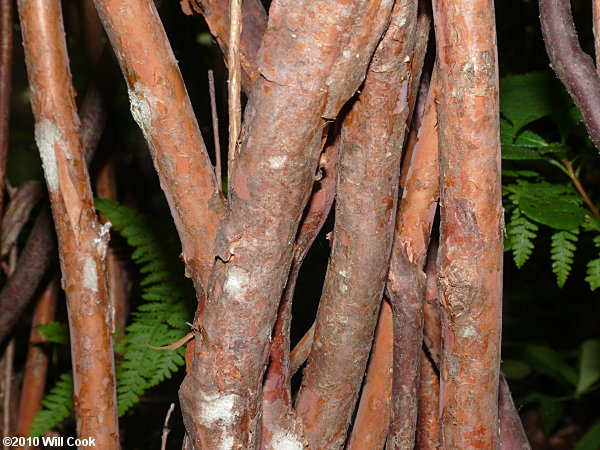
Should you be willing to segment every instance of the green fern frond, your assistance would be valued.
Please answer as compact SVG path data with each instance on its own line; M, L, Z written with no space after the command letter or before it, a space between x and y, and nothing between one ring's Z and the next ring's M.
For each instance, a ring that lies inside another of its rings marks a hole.
M587 275L585 279L589 284L592 291L600 287L600 254L599 257L595 259L590 260L587 265L586 271L586 275ZM600 251L600 236L595 236L594 241L596 246Z
M570 231L558 231L553 234L551 240L551 250L552 268L555 275L556 275L557 285L562 288L566 281L571 270L577 243L579 230L575 229Z
M73 409L73 376L72 371L61 375L59 379L54 386L45 397L42 403L43 407L36 415L28 436L35 437L39 437L46 431L57 426L68 417Z
M533 240L536 238L539 227L521 214L518 208L516 208L511 215L511 219L507 227L507 235L511 242L511 247L515 263L519 268L522 267L529 258L534 248Z

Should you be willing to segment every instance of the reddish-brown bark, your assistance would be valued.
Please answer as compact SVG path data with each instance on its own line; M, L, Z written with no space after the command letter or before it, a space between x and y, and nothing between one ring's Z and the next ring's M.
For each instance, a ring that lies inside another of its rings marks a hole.
M75 408L77 421L77 433L80 438L94 438L100 448L119 448L112 343L108 311L104 260L107 248L108 230L100 225L93 207L89 178L85 165L67 55L59 1L20 0L18 4L24 43L29 82L32 89L31 102L36 124L35 134L42 161L59 243L63 287L67 296L74 375Z
M211 281L208 302L191 369L179 390L186 428L196 448L218 448L222 445L252 449L259 440L261 380L268 354L268 343L293 256L293 244L300 219L310 193L322 146L323 131L363 80L370 57L388 22L392 4L387 0L305 1L285 3L273 2L270 11L269 27L264 37L258 64L261 75L256 82L246 108L243 140L235 162L228 214L217 239L217 260Z
M391 307L388 302L384 301L381 308L368 368L356 417L347 448L349 450L382 449L387 437L389 425L389 407L391 400L393 370L392 372L393 356L393 328Z
M513 401L507 381L502 373L500 377L498 403L500 423L500 448L506 450L531 450L531 446L529 443L519 415Z
M1 0L0 3L0 217L3 210L6 168L6 162L8 150L9 138L9 123L10 111L11 81L13 42L12 5L12 0Z
M326 147L319 160L319 173L321 177L311 197L296 239L293 260L285 290L282 297L270 347L270 362L263 387L263 417L262 444L263 448L277 448L275 437L300 435L299 424L292 406L291 389L291 378L306 358L299 365L290 358L290 334L292 302L300 269L309 250L329 215L335 196L338 178L340 145L339 135L332 144ZM307 345L298 349L304 349L307 358L311 348Z
M595 58L596 66L596 70L600 72L600 0L592 0L592 20L594 39Z
M436 111L437 83L434 75L429 91L422 123L409 165L407 176L396 222L396 232L391 260L387 289L394 317L394 371L390 426L387 448L401 449L414 447L417 416L419 377L419 369L423 337L423 299L425 292L425 275L423 271L439 194L439 175L437 117Z
M408 58L413 52L417 5L413 0L396 2L390 25L376 51L361 91L344 120L341 135L342 154L340 164L340 178L336 200L336 217L333 246L317 317L314 341L296 404L296 411L301 419L310 448L340 448L344 444L366 366L386 279L393 235L403 138L408 111L409 67Z
M97 10L110 40L128 85L132 114L148 142L161 185L169 203L182 245L186 272L194 282L200 300L203 296L214 260L213 247L223 206L223 199L185 87L173 53L152 0L95 0Z
M440 188L441 222L438 267L440 302L442 306L442 330L441 399L443 444L446 449L496 449L499 445L497 398L500 357L503 240L501 194L497 56L493 0L462 1L456 0L442 0L433 4L437 43L439 76L441 88L438 106L441 184Z
M59 284L58 277L52 277L46 286L35 307L32 324L32 329L28 347L25 368L25 374L23 379L17 423L16 434L20 436L28 436L34 418L41 405L44 392L49 359L48 349L43 346L48 342L44 335L35 329L38 325L45 324L54 320Z
M244 92L249 95L259 73L256 61L261 42L267 27L267 16L260 0L243 0L242 5L242 29L240 45L240 55L242 73L241 84ZM228 55L229 49L229 0L182 0L183 11L190 15L193 10L202 13L208 25L211 32L216 39L224 55Z

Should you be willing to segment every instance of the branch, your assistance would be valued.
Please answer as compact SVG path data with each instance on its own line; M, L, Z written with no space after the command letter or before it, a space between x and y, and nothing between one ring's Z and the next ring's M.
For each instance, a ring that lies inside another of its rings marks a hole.
M242 28L239 52L242 73L241 84L244 92L249 95L259 74L256 62L259 49L267 27L267 15L260 0L243 0L242 5ZM228 0L182 0L183 11L190 15L192 10L203 14L211 32L216 39L225 57L229 54L229 42L230 6Z
M22 184L10 200L9 204L2 220L2 227L0 251L0 259L4 259L9 253L11 249L16 243L19 236L23 228L30 218L30 213L39 201L43 194L43 185L38 181L29 181Z
M272 3L268 30L264 38L258 65L262 76L257 80L246 108L245 134L234 169L228 215L219 233L216 250L218 257L212 275L202 332L202 342L196 343L194 362L180 389L180 396L186 429L196 448L218 448L225 442L232 447L253 448L260 434L260 411L259 396L270 336L293 257L292 247L303 211L310 194L322 146L322 135L327 123L335 118L343 105L358 88L364 78L369 61L389 19L392 4L385 0L304 1ZM218 420L212 420L215 404L227 406ZM307 16L314 16L314 20L306 21Z
M583 51L580 45L571 12L570 0L539 0L541 26L546 48L552 67L568 91L582 115L585 126L596 148L600 150L600 76L596 71L592 58Z
M28 436L35 416L41 407L42 399L44 394L49 358L48 348L43 347L47 340L43 334L36 330L37 326L51 322L54 318L58 294L59 284L58 277L53 276L46 286L35 307L33 317L25 367L25 374L23 379L17 423L16 434L24 437Z
M193 279L199 299L203 297L214 260L213 247L224 204L216 178L176 61L153 1L149 0L129 0L125 9L119 0L94 0L97 10L117 57L128 86L132 114L145 136L182 243L182 256L186 266L186 274Z
M436 110L437 90L437 77L434 71L418 136L409 165L406 182L396 221L396 230L387 287L387 292L392 307L394 328L394 353L392 397L390 427L387 449L401 449L414 447L417 418L420 361L422 349L423 331L423 299L425 292L425 276L423 272L439 195L439 172L437 114Z
M408 113L409 66L408 61L413 52L417 10L417 1L407 0L395 3L390 25L376 50L360 94L344 120L341 137L343 151L340 164L340 178L336 200L336 215L333 246L317 317L314 342L295 406L303 425L310 448L337 448L343 446L365 371L386 280L394 227L402 146Z
M23 0L18 3L34 117L36 141L43 164L59 243L63 284L67 299L71 338L71 347L74 372L74 396L79 438L94 438L98 446L104 448L119 448L112 340L106 298L106 282L104 260L107 248L108 230L99 224L93 205L88 172L85 165L65 42L60 1Z
M6 164L9 142L9 127L10 107L11 83L13 40L12 5L12 0L0 0L0 217L3 212L3 207L6 171Z
M230 27L229 38L228 61L229 65L228 78L228 96L229 130L228 163L228 180L231 180L237 148L238 139L241 131L241 81L240 77L241 73L240 54L239 50L240 44L240 37L242 29L242 19L241 14L242 4L242 0L229 0L230 8Z
M440 189L441 219L438 265L438 278L442 316L441 412L443 445L454 448L498 448L498 382L500 363L503 240L502 221L497 55L494 9L493 0L466 2L460 0L441 0L434 3L434 17L438 56L438 73L441 84L440 99L438 106L441 184Z

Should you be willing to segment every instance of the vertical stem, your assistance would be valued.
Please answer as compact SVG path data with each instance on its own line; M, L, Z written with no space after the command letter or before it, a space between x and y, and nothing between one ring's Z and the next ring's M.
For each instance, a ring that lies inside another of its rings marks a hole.
M20 0L18 4L29 82L31 89L31 102L35 120L35 137L42 161L58 238L63 285L67 300L71 339L77 433L79 438L94 438L99 448L119 449L113 354L107 296L105 264L109 229L100 225L93 206L89 177L85 164L66 47L60 0Z
M434 3L434 13L441 91L438 109L439 115L441 184L440 188L441 224L438 264L439 291L442 308L441 412L443 445L446 449L499 448L498 383L500 361L503 237L502 222L497 53L493 0L464 1L460 0L441 0Z
M600 72L600 0L592 0L592 19L594 39L595 58L596 66L596 70Z
M13 0L0 0L0 218L2 215L5 184L6 166L6 162L8 150L9 138L10 96L12 91L11 86L12 57L13 47L12 1Z
M39 325L48 323L54 319L58 293L59 281L57 277L53 276L46 286L35 306L25 368L25 373L22 385L16 432L17 436L28 436L34 417L41 407L45 386L49 360L48 349L43 346L48 342L44 335L35 329Z
M11 416L12 418L11 407L13 371L15 344L14 338L11 338L8 342L4 350L2 357L3 367L3 372L2 376L3 382L2 390L3 398L3 405L2 410L3 414L2 421L2 430L3 436L11 436ZM3 441L3 450L7 450L11 447Z
M242 0L229 0L230 4L230 20L229 37L228 60L229 73L228 76L228 100L229 122L228 174L228 180L230 180L232 175L236 153L237 143L241 129L241 74L240 51L240 39L242 27Z
M208 70L209 89L210 101L212 121L215 156L215 172L220 191L222 191L222 176L221 157L221 153L219 129L218 114L216 102L214 75L212 70Z

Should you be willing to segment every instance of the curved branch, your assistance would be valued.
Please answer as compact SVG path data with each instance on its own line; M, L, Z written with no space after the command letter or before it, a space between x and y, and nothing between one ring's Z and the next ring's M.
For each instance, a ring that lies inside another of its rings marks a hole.
M590 137L596 147L600 151L600 76L597 72L591 57L582 50L578 38L572 15L570 0L539 0L541 26L546 48L552 67L573 99L581 114Z

